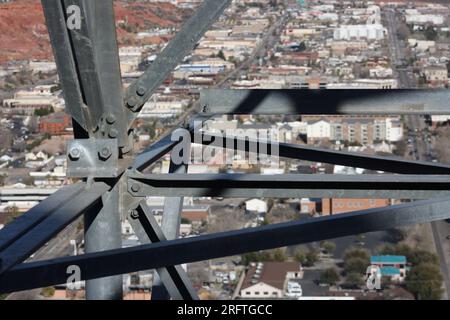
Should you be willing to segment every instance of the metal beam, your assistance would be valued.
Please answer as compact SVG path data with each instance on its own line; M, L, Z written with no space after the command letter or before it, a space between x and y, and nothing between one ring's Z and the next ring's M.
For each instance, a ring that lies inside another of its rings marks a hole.
M167 241L166 237L153 216L149 209L144 202L141 202L137 209L130 212L127 218L136 234L141 244L154 243L165 241ZM164 285L163 288L166 288L172 298L176 300L197 300L199 299L195 290L192 286L188 278L186 273L182 267L178 265L179 266L169 266L165 268L159 268L156 270L158 275ZM155 293L152 288L152 300Z
M318 241L351 235L446 219L450 218L450 197L438 199L419 201L400 205L354 212L325 217L305 219L254 228L249 228L168 241L134 247L30 263L20 265L11 270L0 277L0 292L8 292L46 286L65 282L67 277L66 271L69 266L76 265L81 268L81 279L89 279L150 269L240 254L259 250L263 250Z
M123 106L122 85L120 71L113 5L112 0L100 1L78 0L64 0L65 8L75 4L81 9L82 21L80 29L71 29L69 33L74 52L76 65L81 85L81 90L84 97L93 131L97 137L117 138L120 148L128 147L128 110Z
M226 197L234 197L238 198L255 197L300 198L306 197L343 198L371 198L424 199L450 195L450 176L446 175L425 176L419 175L344 175L322 174L295 174L273 175L245 174L152 174L148 175L130 172L128 176L128 190L132 195L144 197L148 195L159 196Z
M85 252L89 253L110 250L122 247L120 211L120 193L121 183L116 183L114 187L110 192L103 194L102 201L103 207L95 207L85 213L84 218L85 248ZM114 276L86 281L86 298L89 300L121 300L123 297L123 286L122 275L114 275ZM107 265L102 267L108 268Z
M23 261L82 214L91 208L99 204L99 199L110 187L103 183L96 183L90 186L87 186L85 190L79 193L73 198L57 208L45 219L12 243L0 253L0 275L15 265Z
M54 211L72 199L77 195L85 188L85 184L80 182L75 184L64 187L59 190L21 216L5 226L0 232L0 251L3 250L49 216Z
M172 141L171 136L172 133L169 133L161 139L156 142L150 146L140 154L136 156L134 161L130 169L133 170L141 171L143 170L163 156L172 150L172 148L180 142L176 141Z
M389 114L393 115L406 114L450 114L448 103L450 96L450 91L445 89L439 90L373 90L369 89L321 90L266 90L262 89L250 90L233 90L207 89L200 92L200 102L206 113L219 114L244 114L277 115L298 114L305 115L309 114L316 115L349 114Z
M316 162L320 162L367 169L371 170L405 174L450 174L450 166L436 163L421 161L407 160L397 157L386 157L375 155L368 155L360 153L333 150L308 146L304 145L273 142L270 141L266 142L255 140L248 137L232 137L195 131L192 135L192 141L198 141L203 144L218 147L228 148L249 152L251 146L261 154L273 154L275 149L277 153L276 156L287 158ZM268 147L260 148L264 145Z
M128 169L131 170L143 171L149 166L163 156L171 151L179 142L179 140L173 138L173 133L178 129L185 129L192 133L202 127L204 121L210 118L209 116L199 115L192 118L186 128L181 127L183 126L178 126L156 142L151 145L145 150L140 154L136 156L134 162Z
M165 236L167 240L171 240L179 238L179 232L181 221L181 217L183 206L184 197L165 197L164 202L164 209L161 227L163 235ZM163 286L161 281L163 277L155 274L152 290L152 300L168 300L170 297L168 293L167 286ZM173 150L172 152L169 170L169 174L175 173L182 174L186 174L188 169L188 164L175 164L173 160L175 156ZM186 152L190 155L190 147ZM179 156L183 156L181 153Z
M78 76L74 54L66 23L65 12L65 8L61 1L49 0L41 0L43 9L56 63L60 82L63 90L65 105L67 111L77 123L79 127L78 131L83 130L88 134L90 124L86 122L85 115L85 108L82 93Z
M125 100L128 106L132 111L137 112L141 109L144 104L172 71L189 53L213 23L222 14L225 9L231 2L231 0L205 0L195 13L183 26L173 39L158 56L157 58L139 79L129 86L126 93Z
M120 157L130 151L128 132L128 121L130 111L124 107L123 102L121 77L115 26L115 18L112 0L95 1L87 0L63 0L66 8L75 5L81 10L81 24L79 29L73 27L69 32L75 57L76 65L86 106L94 137L98 138L117 139L119 151L112 156ZM117 183L108 194L103 195L103 209L95 208L85 213L85 246L86 252L93 252L121 247L119 200L119 187ZM86 282L86 297L93 300L106 299L122 299L122 276L109 277ZM112 163L105 162L104 166L113 167Z

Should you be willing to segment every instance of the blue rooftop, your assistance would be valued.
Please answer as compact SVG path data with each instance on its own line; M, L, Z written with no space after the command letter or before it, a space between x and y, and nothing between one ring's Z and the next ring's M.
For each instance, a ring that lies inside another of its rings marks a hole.
M391 267L381 267L380 270L381 274L385 276L399 275L400 273L400 272L399 268Z
M405 256L393 255L383 255L381 256L371 256L371 264L406 264L406 258Z

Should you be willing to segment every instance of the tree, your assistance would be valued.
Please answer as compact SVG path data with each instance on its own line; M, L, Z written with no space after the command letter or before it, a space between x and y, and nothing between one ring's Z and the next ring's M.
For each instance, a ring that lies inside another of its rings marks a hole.
M438 36L438 32L435 30L433 26L428 26L425 30L424 32L425 36L428 41L434 41L436 40Z
M286 259L286 257L284 253L281 249L276 249L273 253L272 257L274 261L280 262L284 262Z
M55 292L55 288L51 286L52 287L46 287L42 289L40 294L45 297L48 298L52 297L53 295L54 297Z
M361 288L362 285L363 287L364 282L362 277L361 274L353 272L347 274L346 279L344 285L346 288L353 289L357 289Z
M346 274L355 273L360 274L364 274L366 270L369 265L369 261L365 259L359 258L352 258L350 259L346 259L344 262L344 267Z
M255 252L250 252L242 255L242 264L244 265L248 265L252 262L257 262L259 257L258 258L258 254Z
M51 107L48 109L44 108L38 109L35 110L34 113L35 116L46 116L52 113L54 113L54 109L55 108Z
M217 57L225 61L226 61L226 58L223 51L221 50L220 50L217 55Z
M439 257L434 253L422 250L418 250L413 253L409 260L413 265L426 264L426 263L431 264L438 266L439 266Z
M306 45L304 41L299 44L299 49L297 50L301 52L306 50Z
M316 250L312 249L305 253L301 252L300 252L295 255L295 259L303 265L301 266L309 267L313 266L318 260L318 254Z
M406 238L407 234L406 230L405 229L397 228L394 228L387 230L388 241L395 243L402 241Z
M393 247L391 246L386 246L381 250L381 254L390 255L401 255L405 256L408 262L416 266L420 264L427 263L433 264L439 266L439 260L438 256L434 253L423 250L414 250L407 245L403 244L399 244Z
M333 242L326 241L322 241L320 245L323 250L327 253L331 253L335 250L336 246Z
M351 248L346 251L344 256L344 260L348 260L354 258L358 258L369 261L370 256L367 250L360 248Z
M190 224L191 222L189 219L182 217L180 222L182 223L180 224Z
M274 249L276 250L266 251L254 252L246 253L242 255L242 264L247 265L248 265L252 262L271 262L269 261L283 262L287 259L282 249Z
M310 249L306 255L307 266L313 266L318 260L318 254L317 250L313 249Z
M329 268L322 272L320 276L320 282L323 283L330 285L334 285L340 280L340 276L336 269L334 268Z
M417 299L422 300L437 300L441 298L443 292L442 288L443 278L440 272L439 267L433 264L429 263L423 263L418 265L411 268L406 277L406 286L407 290L411 292Z

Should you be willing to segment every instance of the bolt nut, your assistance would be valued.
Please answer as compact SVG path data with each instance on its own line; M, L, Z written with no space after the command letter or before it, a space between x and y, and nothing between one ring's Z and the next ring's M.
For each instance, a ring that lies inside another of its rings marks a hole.
M128 99L127 104L129 108L134 108L137 104L138 101L137 101L136 97L132 97Z
M112 124L115 123L116 119L114 115L113 114L109 114L108 116L107 114L106 121L108 124Z
M118 136L118 132L117 129L113 128L109 131L108 137L109 136L111 138L116 138Z
M76 160L80 158L81 154L81 150L78 147L74 147L70 149L69 154L69 155L72 160Z
M106 160L112 155L111 148L107 146L105 147L104 147L100 150L99 154L99 158L103 160Z
M139 96L143 96L145 94L146 90L147 89L142 86L141 86L137 88L136 92Z
M138 210L134 209L130 209L132 210L129 210L129 214L131 218L136 219L140 218L139 217L139 213Z
M131 188L132 192L139 192L141 187L140 186L138 183L133 183L135 184L132 184Z

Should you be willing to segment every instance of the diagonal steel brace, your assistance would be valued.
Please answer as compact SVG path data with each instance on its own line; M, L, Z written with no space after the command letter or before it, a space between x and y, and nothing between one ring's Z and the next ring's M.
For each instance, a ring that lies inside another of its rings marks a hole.
M135 210L130 210L127 218L138 238L141 244L154 243L167 241L166 237L164 234L144 201L142 201ZM197 300L199 299L195 290L190 282L184 269L179 265L175 266L170 266L163 268L159 268L156 270L160 278L170 295L175 300Z

